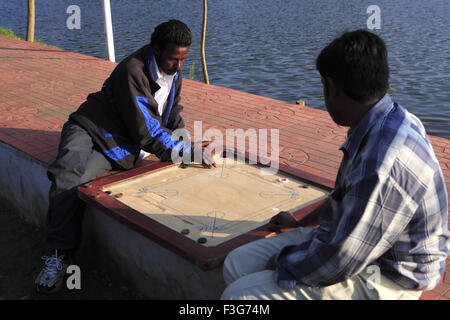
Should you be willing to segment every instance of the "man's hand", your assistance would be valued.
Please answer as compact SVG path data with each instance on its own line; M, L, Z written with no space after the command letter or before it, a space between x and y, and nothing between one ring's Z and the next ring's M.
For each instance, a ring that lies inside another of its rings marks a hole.
M276 253L275 255L274 255L270 258L269 259L267 263L266 262L265 270L276 270L276 264L275 259L277 255Z
M289 212L285 211L281 211L269 221L268 228L271 231L278 232L284 229L294 228L298 227L298 222L293 215Z
M200 153L201 157L202 164L204 167L209 169L213 167L217 167L213 159L212 154L208 151L210 150L205 150L210 144L212 142L208 141L203 141L200 143L201 142L196 142L192 143L192 148L193 152L192 153L192 157L191 161L194 161L195 157L196 154Z

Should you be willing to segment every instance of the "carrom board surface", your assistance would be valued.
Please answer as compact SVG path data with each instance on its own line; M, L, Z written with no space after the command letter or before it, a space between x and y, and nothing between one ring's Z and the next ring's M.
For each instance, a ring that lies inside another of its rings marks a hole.
M276 214L281 211L295 211L327 196L327 192L311 186L297 179L280 174L270 174L255 166L247 164L241 161L227 158L222 161L220 157L216 159L217 168L207 169L197 165L189 165L183 169L178 166L173 166L156 170L140 176L135 179L104 186L102 191L109 193L124 204L177 232L184 232L186 237L196 241L200 238L204 238L203 246L216 246L232 238L264 225Z
M328 194L328 190L281 171L274 173L259 165L248 164L244 159L225 158L216 154L215 159L218 168L207 169L197 164L190 164L185 167L175 164L162 164L145 171L141 168L136 175L128 175L124 178L107 179L91 184L88 189L94 188L95 196L84 198L104 203L103 208L115 207L115 213L120 212L120 219L127 219L127 215L139 223L151 222L145 233L154 236L179 253L202 266L213 266L235 247L251 240L246 235L268 223L270 219L280 211L296 212L326 198ZM87 195L86 189L80 188L81 193ZM162 235L158 238L160 231Z

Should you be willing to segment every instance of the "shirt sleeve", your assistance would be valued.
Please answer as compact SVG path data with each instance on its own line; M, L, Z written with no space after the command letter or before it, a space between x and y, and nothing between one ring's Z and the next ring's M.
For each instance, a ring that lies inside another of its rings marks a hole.
M320 224L311 240L299 245L292 245L284 247L276 258L278 284L283 287L291 287L298 282L310 286L319 287L331 285L345 280L361 272L364 268L386 252L392 245L406 227L418 206L393 179L375 173L361 179L346 187L338 187L331 193L329 204L324 210L320 218Z
M144 79L138 75L123 71L116 78L117 80L113 87L115 93L115 103L129 133L134 142L142 149L146 151L154 154L163 161L170 161L173 150L178 152L181 157L183 153L190 153L191 144L186 144L182 141L175 140L172 136L172 131L166 127L162 126L162 118L155 112L156 108L151 105L153 98L149 89L149 86L144 83Z

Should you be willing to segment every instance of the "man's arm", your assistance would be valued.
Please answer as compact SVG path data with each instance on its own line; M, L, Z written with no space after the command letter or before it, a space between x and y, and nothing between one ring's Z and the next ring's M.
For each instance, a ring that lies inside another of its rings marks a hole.
M180 104L181 96L180 96L182 84L182 78L180 74L177 80L174 85L176 85L173 104L172 110L167 125L167 129L174 131L178 129L183 129L185 125L184 120L181 114L183 108ZM204 142L196 141L191 144L191 155L192 153L191 161L194 161L194 159L201 159L203 166L207 168L216 167L216 165L213 159L211 154L208 153L208 150L205 150L209 144L209 142ZM202 153L196 158L195 157L195 153Z
M296 218L289 212L283 212L285 211L279 213L271 219L268 225L268 230L276 232L283 232L288 231L292 229L300 227L304 222L304 220L309 218L316 219L316 217L320 217L320 215L324 209L329 203L329 197L326 200L310 212L307 216L300 220L296 220ZM276 270L276 259L277 255L273 255L268 261L265 268L267 270Z
M297 281L310 286L326 286L340 282L360 272L370 263L377 259L389 249L410 221L418 205L389 177L380 177L376 173L357 182L345 191L337 189L333 191L329 199L329 204L322 213L321 222L314 236L310 241L297 245L285 246L275 259L279 285L289 287Z
M285 229L297 228L304 224L305 219L314 219L319 216L324 209L329 203L328 197L326 200L314 209L309 213L301 220L297 220L290 212L284 211L280 212L276 215L269 221L268 228L270 231L279 232Z
M119 74L115 75L113 86L115 104L127 128L131 138L141 149L154 154L163 161L170 161L173 149L180 154L180 158L185 153L191 154L191 145L173 139L171 130L161 124L161 117L155 113L156 109L152 104L154 100L149 89L149 86L145 84L145 75L130 73L126 69L118 70Z

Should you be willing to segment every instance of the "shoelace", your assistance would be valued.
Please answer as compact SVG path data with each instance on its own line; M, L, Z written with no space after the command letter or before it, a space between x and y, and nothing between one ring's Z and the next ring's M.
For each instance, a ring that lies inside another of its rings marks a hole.
M63 256L58 257L58 255L57 250L55 255L50 257L46 256L43 256L42 259L45 260L45 266L44 273L46 277L50 277L51 278L55 276L56 276L57 272L61 270L62 268L62 263L61 263Z

